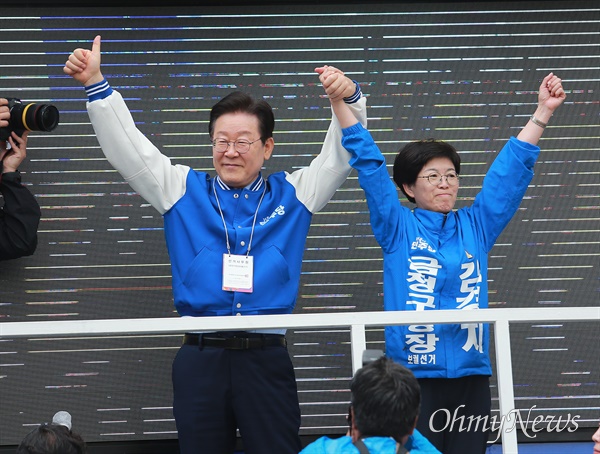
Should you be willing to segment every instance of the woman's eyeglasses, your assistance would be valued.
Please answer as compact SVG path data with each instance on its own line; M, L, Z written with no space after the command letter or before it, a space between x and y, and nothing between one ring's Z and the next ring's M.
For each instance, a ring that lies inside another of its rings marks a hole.
M442 183L443 179L445 178L448 185L453 186L458 184L459 179L459 175L455 173L450 173L442 175L436 173L432 173L425 176L420 176L416 178L427 179L430 184L436 186Z

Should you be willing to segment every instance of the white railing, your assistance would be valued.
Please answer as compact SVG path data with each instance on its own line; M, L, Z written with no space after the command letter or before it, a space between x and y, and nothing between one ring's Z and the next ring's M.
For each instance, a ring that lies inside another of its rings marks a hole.
M509 324L513 322L556 322L579 321L600 322L600 307L489 309L478 310L410 311L389 311L324 314L301 314L234 317L183 317L90 320L22 322L0 322L0 338L102 335L125 334L155 334L178 333L203 330L242 330L272 328L303 328L350 327L351 335L352 367L355 372L362 364L362 354L366 347L366 327L379 327L396 325L456 323L491 323L494 327L494 335L500 416L504 417L515 409ZM518 454L517 430L502 430L502 454Z

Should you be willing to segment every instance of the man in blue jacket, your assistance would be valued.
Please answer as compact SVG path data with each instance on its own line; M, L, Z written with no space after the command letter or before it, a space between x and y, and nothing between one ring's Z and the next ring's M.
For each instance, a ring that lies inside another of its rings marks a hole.
M566 96L560 78L551 73L543 79L539 89L537 109L516 137L512 137L500 152L485 176L482 187L471 206L454 210L459 187L460 159L458 152L449 143L433 140L412 141L398 152L393 167L393 179L409 201L417 206L412 210L401 205L388 172L385 159L367 130L359 124L344 104L333 98L332 107L343 129L343 144L352 155L351 165L358 170L359 182L366 195L374 235L382 249L384 261L384 306L386 310L410 310L421 311L450 309L469 310L488 307L487 269L489 251L518 208L533 175L533 168L540 151L537 144L554 111L562 104ZM492 374L489 355L489 328L487 324L461 324L432 324L386 327L386 354L410 368L419 380L422 394L421 412L417 427L443 454L484 454L490 427L491 396L488 377ZM339 73L328 72L322 79L325 88L333 82L326 79L342 77Z
M321 437L306 447L300 454L406 454L440 454L438 450L423 436L415 428L419 414L420 400L420 388L417 380L410 370L389 358L382 357L364 366L355 373L350 385L351 401L349 412L349 435L337 438Z
M313 214L322 209L350 173L349 154L341 144L341 131L336 118L332 122L320 154L307 167L292 172L279 172L263 178L261 169L274 151L274 117L270 105L240 92L232 92L213 106L208 124L216 177L180 164L175 166L138 129L121 95L111 87L100 71L100 36L96 36L91 50L76 49L65 64L64 72L83 84L88 95L88 113L104 154L130 185L163 216L166 242L172 264L172 284L175 308L181 316L235 316L291 313L296 303L305 241ZM187 333L173 363L174 412L181 454L230 454L234 451L237 428L241 433L245 454L297 454L301 447L299 438L300 412L294 370L287 349L283 330L252 332ZM346 77L332 79L330 94L346 103L359 121L366 125L366 103L355 83ZM320 73L334 70L321 68Z

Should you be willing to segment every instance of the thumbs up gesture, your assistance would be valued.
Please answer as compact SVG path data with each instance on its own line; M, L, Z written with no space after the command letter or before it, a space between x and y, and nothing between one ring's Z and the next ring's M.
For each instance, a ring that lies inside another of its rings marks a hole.
M97 35L92 43L92 50L80 48L75 49L70 55L64 66L63 70L65 74L69 75L86 86L92 85L96 83L101 82L104 78L100 70L101 56L101 36Z

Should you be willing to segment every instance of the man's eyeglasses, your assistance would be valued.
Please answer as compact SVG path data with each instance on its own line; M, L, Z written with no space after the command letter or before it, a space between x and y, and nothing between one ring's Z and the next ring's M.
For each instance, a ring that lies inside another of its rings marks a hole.
M445 178L449 186L453 186L457 185L459 180L459 175L455 173L449 173L445 175L440 175L436 173L432 173L425 176L420 176L416 178L427 179L431 185L437 186L442 183L443 178Z
M233 144L234 149L240 154L244 154L248 152L252 144L260 140L260 138L251 142L247 140L228 141L224 139L217 139L212 142L213 147L216 152L220 153L224 153L228 151L230 145Z

